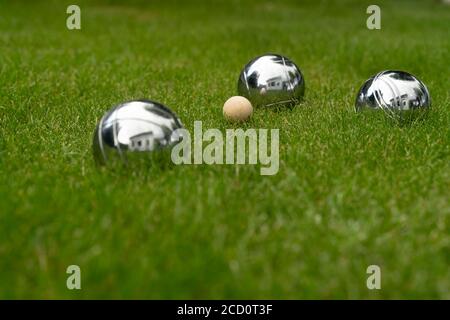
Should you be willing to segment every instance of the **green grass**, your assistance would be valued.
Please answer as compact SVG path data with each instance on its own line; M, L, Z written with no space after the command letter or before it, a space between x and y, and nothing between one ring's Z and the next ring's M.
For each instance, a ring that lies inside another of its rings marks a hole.
M370 298L450 298L450 40L448 36L450 9L436 1L382 1L382 30L372 32L365 27L369 1L248 1L192 2L98 1L78 1L82 11L82 31L66 30L66 7L74 1L1 1L0 6L0 298ZM244 128L280 128L280 170L276 176L260 176L258 166L182 166L138 172L99 170L92 161L91 138L97 121L108 108L122 101L146 97L170 106L190 130L195 120L203 120L203 128L238 128L222 119L222 103L236 92L236 82L241 68L250 58L268 52L277 52L292 58L301 68L306 80L306 100L294 109L275 112L258 108ZM416 75L428 85L434 105L427 120L402 127L377 114L356 115L352 107L359 86L372 74L385 69L403 69ZM72 263L82 267L82 291L69 291L66 287L66 267ZM366 267L374 263L382 267L382 290L371 291L366 288Z

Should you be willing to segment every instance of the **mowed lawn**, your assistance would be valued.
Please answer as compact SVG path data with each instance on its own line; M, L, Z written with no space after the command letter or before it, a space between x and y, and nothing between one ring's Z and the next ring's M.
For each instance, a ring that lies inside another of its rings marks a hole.
M450 298L450 8L437 1L380 1L383 29L371 31L366 28L366 9L373 1L179 1L80 1L82 30L69 31L66 27L66 7L74 1L1 1L0 6L0 298L206 298L372 298ZM188 165L119 170L100 169L94 165L91 146L93 130L103 113L118 102L146 97L168 105L191 131L195 120L203 120L203 128L280 128L280 169L276 176L260 176L259 165ZM305 102L292 109L256 109L251 120L243 125L227 123L222 116L222 103L235 92L240 69L253 57L272 51L289 57L299 65L306 79ZM419 77L430 89L433 106L426 120L399 126L380 114L355 114L353 106L357 91L366 78L384 69L402 69ZM66 268L73 263L81 268L82 291L66 289ZM366 289L366 267L378 264L382 272L381 290Z

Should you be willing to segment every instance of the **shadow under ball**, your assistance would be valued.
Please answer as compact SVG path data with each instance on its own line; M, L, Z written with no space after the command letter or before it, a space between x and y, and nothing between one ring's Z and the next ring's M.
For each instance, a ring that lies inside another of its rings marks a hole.
M159 160L170 161L170 155L161 157L162 151L167 150L180 141L181 135L174 131L183 127L179 119L171 110L160 103L148 100L136 100L123 103L114 107L105 114L101 119L95 130L93 138L93 147L94 159L98 164L103 165L119 162L126 165L132 162L138 161Z
M427 88L424 83L414 76L404 71L398 71L388 70L379 73L372 77L363 84L358 93L355 104L355 110L358 112L365 110L383 110L390 118L399 119L413 120L424 114L431 106L431 99Z
M304 77L296 64L288 58L277 54L267 54L254 59L247 64L241 72L238 82L238 94L247 98L255 106L270 106L283 105L292 106L301 101L304 95L305 87Z

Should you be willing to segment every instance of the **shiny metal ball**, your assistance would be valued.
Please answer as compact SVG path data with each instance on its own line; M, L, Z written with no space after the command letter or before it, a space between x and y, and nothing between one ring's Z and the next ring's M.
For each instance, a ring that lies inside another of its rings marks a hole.
M249 62L244 68L239 76L238 85L238 94L249 99L254 106L296 105L303 98L305 89L305 83L304 78L299 68L294 62L287 58L277 54L268 54L256 58Z
M140 159L146 161L149 159L155 159L154 155L161 153L160 151L169 149L179 141L182 137L175 130L179 129L183 127L179 119L171 110L160 103L148 100L136 100L123 103L116 106L111 109L102 117L95 130L93 138L93 149L94 157L97 163L102 165L119 162L127 164L134 159ZM171 161L169 157L166 161Z
M356 98L355 109L357 112L365 110L383 110L389 116L395 119L415 119L429 109L431 105L431 101L428 89L421 81L409 73L402 71L394 71L390 70L380 72L366 81L360 89Z

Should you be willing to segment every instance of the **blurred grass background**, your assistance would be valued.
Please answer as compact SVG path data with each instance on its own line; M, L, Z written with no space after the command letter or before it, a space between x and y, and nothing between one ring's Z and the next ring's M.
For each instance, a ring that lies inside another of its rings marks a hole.
M182 299L211 298L376 298L450 298L450 153L449 36L450 8L437 1L378 1L382 11L382 30L366 29L368 1L130 1L76 1L81 8L82 30L72 31L66 29L66 7L74 2L65 1L0 1L0 298L178 298ZM92 160L91 139L97 121L108 108L122 101L146 97L170 106L190 130L195 120L203 120L203 129L239 127L224 121L221 108L225 100L236 93L236 83L240 70L252 57L268 52L277 52L292 58L301 68L306 80L306 100L296 108L280 112L258 109L244 128L280 128L280 172L273 177L260 176L258 166L179 166L163 170L135 171L98 170ZM357 90L368 77L386 68L410 71L427 84L433 98L433 108L426 121L399 127L380 115L356 115L352 109ZM82 269L82 291L69 291L66 287L66 268L73 263ZM371 291L366 288L366 266L376 264L382 268L382 290Z

